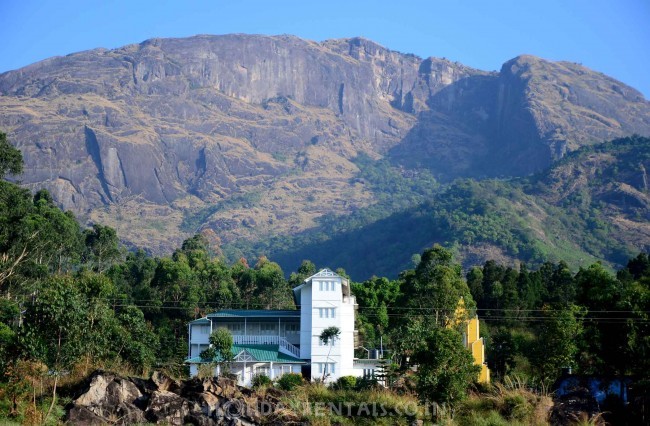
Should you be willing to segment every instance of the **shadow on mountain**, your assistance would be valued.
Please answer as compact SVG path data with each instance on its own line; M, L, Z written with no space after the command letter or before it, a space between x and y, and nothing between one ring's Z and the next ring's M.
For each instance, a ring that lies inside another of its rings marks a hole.
M342 230L333 235L329 235L316 231L306 231L293 237L288 244L298 249L276 250L268 253L269 257L280 264L285 271L296 270L302 261L308 259L320 267L343 268L356 282L369 278L368 271L378 276L395 277L399 271L412 267L410 260L413 254L419 253L431 243L431 238L436 235L434 221L425 204L395 214L358 229L348 231ZM276 240L274 246L279 246Z
M498 76L469 76L447 86L430 97L427 103L430 109L419 113L417 123L406 135L401 142L389 151L388 156L392 162L410 168L429 168L439 180L450 180L456 177L467 176L476 177L477 171L474 167L476 160L486 156L489 148L489 140L485 135L490 133L492 126L490 114L494 107L490 104L494 98Z
M432 95L427 103L430 110L419 113L417 123L400 142L389 151L388 156L393 163L410 168L428 168L440 181L449 181L459 177L479 178L524 176L547 167L550 163L550 151L541 141L536 131L536 125L529 111L522 109L524 88L498 75L475 75L458 80ZM506 122L505 117L513 117Z

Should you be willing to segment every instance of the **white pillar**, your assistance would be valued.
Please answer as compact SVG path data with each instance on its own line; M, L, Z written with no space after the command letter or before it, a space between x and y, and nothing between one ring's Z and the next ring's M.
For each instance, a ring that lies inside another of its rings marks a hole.
M270 377L272 381L275 377L273 366L273 362L270 362Z

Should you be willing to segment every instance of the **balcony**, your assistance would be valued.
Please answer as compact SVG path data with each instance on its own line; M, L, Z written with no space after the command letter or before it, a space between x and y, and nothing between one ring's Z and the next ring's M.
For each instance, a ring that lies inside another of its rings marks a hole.
M233 343L239 345L279 345L279 350L288 355L300 358L300 349L287 341L284 337L275 336L273 335L235 335L233 338Z

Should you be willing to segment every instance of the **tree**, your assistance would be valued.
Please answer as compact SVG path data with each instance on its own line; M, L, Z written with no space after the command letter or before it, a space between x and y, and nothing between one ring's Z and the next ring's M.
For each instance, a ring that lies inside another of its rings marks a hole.
M17 327L15 325L20 314L20 308L17 302L0 297L0 377L4 376L5 370L10 363L16 351L16 331Z
M646 253L640 253L637 257L629 260L626 267L622 270L620 272L624 271L631 275L633 279L639 279L644 276L650 276L650 256Z
M403 274L402 294L401 300L396 304L413 309L406 322L417 321L422 321L433 326L445 326L451 321L456 321L455 316L459 301L463 299L468 311L474 310L475 305L466 282L463 278L461 265L453 262L452 252L436 244L431 248L424 251L421 262L413 273Z
M623 303L624 285L617 279L598 262L585 269L581 268L575 277L577 289L577 303L587 309L591 313L585 317L583 346L581 352L580 366L583 372L611 374L626 374L634 362L635 358L630 351L629 336L622 330L625 326L619 318L626 313L615 312L621 310L629 310L629 306Z
M248 310L255 302L255 295L257 290L256 277L255 271L249 267L245 259L243 257L231 267L231 275L236 284L237 288L239 289L244 307Z
M316 267L314 263L308 260L303 260L298 270L290 275L289 282L290 287L293 288L302 284L303 280L313 275L317 272Z
M119 298L131 302L135 299L138 300L146 300L152 303L154 302L151 287L151 282L154 276L157 265L157 261L153 258L149 256L141 249L137 251L127 253L125 261L114 265L106 271L106 275L115 283L117 293Z
M474 364L473 355L462 345L462 337L458 331L447 328L434 328L429 330L420 347L414 353L412 359L414 363L418 364L418 369L416 374L418 395L422 401L432 401L453 404L465 398L467 390L471 383L475 381L481 367Z
M0 290L8 290L13 276L19 275L22 268L29 258L28 246L36 236L32 234L25 240L21 222L24 218L33 208L31 192L12 183L0 180Z
M84 232L86 248L87 248L87 259L92 263L95 271L102 272L109 268L113 263L119 260L121 256L121 252L119 248L119 240L117 236L116 231L112 228L95 223L91 229Z
M23 170L23 160L21 151L13 147L7 140L6 134L0 131L0 179L2 179L9 173L15 175L21 174Z
M229 365L233 360L232 348L233 346L233 337L227 329L223 328L216 328L210 336L209 340L210 344L209 348L203 351L200 355L201 358L210 362L214 362L216 360L221 372L227 371Z
M152 280L152 287L157 290L165 307L169 306L175 308L167 315L172 318L184 321L191 319L195 314L194 308L197 306L201 298L201 290L198 284L197 275L188 263L187 258L184 254L176 252L173 259L165 258L161 259L158 264ZM184 328L184 324L179 325Z
M284 274L279 264L270 261L265 257L262 256L255 267L256 297L260 306L265 309L275 308L276 309L289 309L294 307L291 289L284 277Z
M154 333L150 325L146 323L142 311L135 306L129 305L120 310L116 316L117 327L115 327L114 340L112 346L121 359L134 368L143 371L150 367L154 364L156 357L156 351L159 346L159 342L158 338Z
M70 277L55 277L50 279L42 286L34 303L27 311L20 337L20 342L28 357L41 361L47 366L54 376L54 382L52 390L52 402L45 419L45 422L55 403L58 380L61 374L71 369L85 351L88 338L89 325L87 319L87 306L83 296L73 281Z
M214 260L207 265L205 270L201 272L199 278L207 300L218 305L215 307L221 309L226 308L239 307L241 300L240 291L231 275L230 268L220 260Z
M484 293L482 284L483 278L483 273L480 267L472 267L466 276L467 283L473 298L479 305Z
M181 253L186 256L191 267L200 270L204 269L211 259L211 255L208 240L201 234L196 234L183 242L180 250L178 250L174 253L174 257L178 256Z
M340 337L341 332L339 328L335 326L330 326L322 331L319 336L319 340L325 345L329 346L328 354L325 361L329 361L329 359L333 345ZM324 382L327 372L327 368L323 368L323 374L322 379Z
M559 376L561 368L571 367L575 365L575 357L578 351L578 342L583 331L582 320L586 312L584 308L572 304L556 309L546 305L542 308L540 325L538 327L535 351L532 361L535 371L539 372L540 378L544 383L548 385Z
M566 262L560 261L554 270L548 287L549 301L553 304L570 305L575 301L576 293L576 286L573 274L571 272Z
M362 283L351 283L351 290L360 306L360 310L356 316L357 324L357 328L363 338L363 345L367 347L376 347L380 344L377 336L384 336L389 326L389 312L392 306L394 306L400 291L400 282L397 280L391 281L386 278L380 278L374 277Z
M623 310L630 311L631 315L625 326L621 332L628 339L630 356L634 361L629 363L628 367L632 373L636 374L643 378L646 382L650 382L650 344L650 276L644 276L626 287L620 306Z
M489 355L488 362L497 377L503 378L511 370L515 367L517 354L518 350L516 342L510 330L506 328L500 328L493 336L490 340Z

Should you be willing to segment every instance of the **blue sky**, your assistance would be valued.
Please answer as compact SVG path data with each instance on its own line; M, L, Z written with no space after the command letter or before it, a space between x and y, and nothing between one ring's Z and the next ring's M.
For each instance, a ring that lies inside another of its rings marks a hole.
M498 70L503 62L520 54L527 53L550 59L577 62L614 77L638 89L650 100L650 0L490 0L360 1L348 0L308 1L188 0L184 1L114 0L97 1L91 0L0 0L0 72L18 68L46 58L98 47L113 48L155 37L179 37L201 34L249 33L260 34L291 34L314 40L362 36L373 40L391 49L426 57L430 56L443 57L485 70Z

